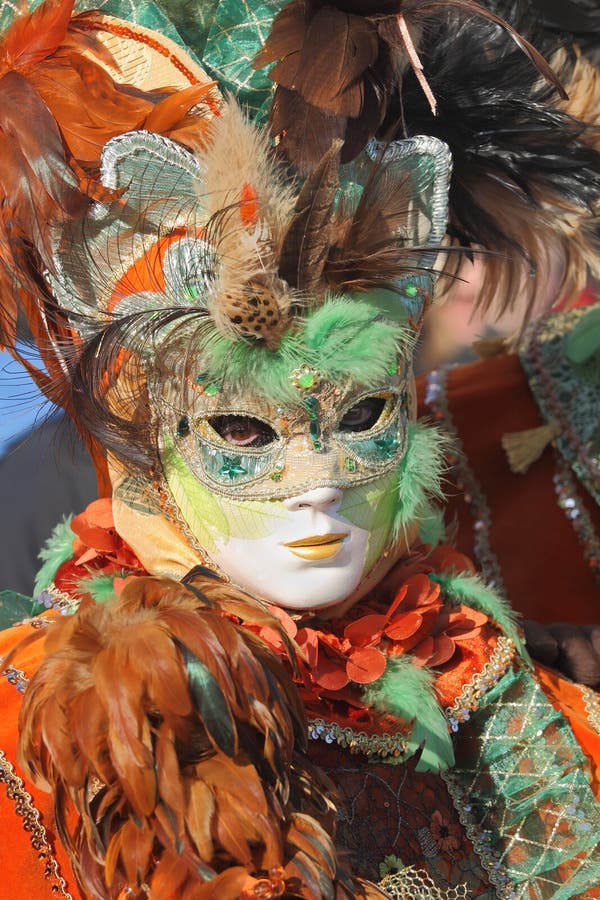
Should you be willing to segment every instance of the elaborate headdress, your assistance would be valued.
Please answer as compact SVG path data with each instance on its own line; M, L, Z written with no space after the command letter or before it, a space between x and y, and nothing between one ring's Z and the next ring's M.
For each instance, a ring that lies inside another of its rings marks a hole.
M397 467L406 449L410 357L438 271L455 267L456 253L437 254L442 243L486 249L485 303L500 292L505 307L519 294L534 299L550 254L564 260L563 288L575 292L596 256L593 213L598 191L597 156L587 124L562 110L556 74L500 14L525 22L524 14L501 2L487 9L470 2L396 2L374 9L371 4L272 4L246 22L220 4L199 38L208 69L265 114L269 96L261 66L280 59L268 78L277 83L271 117L276 149L233 100L221 101L216 84L175 43L158 42L140 25L125 25L101 13L72 16L69 3L52 3L15 22L2 42L2 342L14 347L18 298L47 369L33 372L44 392L66 407L87 437L107 491L105 454L159 477L158 453L181 446L192 469L212 492L275 498L317 483L361 484ZM231 455L218 432L231 412L266 421L273 439ZM336 432L348 409L375 388L384 400L374 430ZM284 448L304 439L309 439L294 475L286 468ZM567 83L578 67L572 52L562 51L559 76ZM449 238L445 238L450 157L442 141L450 146L455 174L450 184Z

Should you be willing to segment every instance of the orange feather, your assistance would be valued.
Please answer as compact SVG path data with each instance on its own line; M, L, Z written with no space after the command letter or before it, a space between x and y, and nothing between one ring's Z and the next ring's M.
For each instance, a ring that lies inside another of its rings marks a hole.
M0 44L0 72L12 69L31 67L45 59L56 50L65 38L73 10L74 0L47 0L32 13L18 16Z
M58 829L70 855L83 892L117 899L126 888L132 897L143 896L141 885L150 884L154 900L250 897L278 871L284 898L352 897L344 885L350 884L328 832L334 830L335 805L324 795L331 787L301 754L307 729L296 691L279 658L238 621L259 617L285 641L280 620L257 609L252 601L224 584L210 586L201 578L194 581L194 589L167 579L140 577L125 583L121 595L105 606L84 601L76 615L56 622L49 631L46 656L25 695L21 719L20 757L35 779L55 791ZM224 739L229 722L237 739L232 743ZM227 610L229 596L238 616ZM212 721L216 710L226 721ZM76 828L68 826L75 812ZM202 591L212 594L205 602Z

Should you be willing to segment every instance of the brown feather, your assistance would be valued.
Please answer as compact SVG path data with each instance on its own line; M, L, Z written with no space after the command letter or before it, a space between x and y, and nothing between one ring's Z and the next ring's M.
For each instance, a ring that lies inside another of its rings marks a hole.
M363 110L364 92L362 77L363 72L374 64L379 53L378 32L375 23L370 19L349 15L331 6L323 6L309 22L295 77L286 83L278 75L278 66L271 73L271 78L285 87L297 90L309 104L341 116L358 117Z
M178 846L184 837L186 804L185 799L185 790L181 775L180 765L175 746L175 735L164 723L159 726L155 746L155 761L157 773L157 789L162 802L168 809L172 820L170 837L173 845Z
M379 286L393 288L401 276L419 272L419 257L425 248L419 244L419 236L412 233L415 211L421 204L422 185L411 176L397 169L395 164L380 160L373 164L357 205L347 201L340 204L333 230L336 239L325 264L325 277L330 287L339 290L367 291Z
M532 315L539 314L557 300L568 304L574 302L586 285L588 269L600 273L600 245L594 218L590 211L578 207L565 208L564 201L549 193L536 197L535 190L531 199L519 199L508 188L490 180L472 185L480 203L495 210L497 219L505 233L520 250L509 254L482 254L480 260L483 270L482 287L476 299L476 308L489 309L498 317L518 306L522 312L523 328ZM558 274L559 284L549 284L554 272Z
M325 827L332 828L331 802L321 795L327 783L314 775L298 751L305 740L306 725L297 694L279 659L227 607L227 586L195 580L196 592L170 580L143 577L127 582L119 598L101 607L85 600L76 614L53 625L47 643L48 653L25 696L21 720L20 756L38 782L50 784L56 794L57 823L84 892L115 899L126 888L141 896L143 883L151 884L153 898L236 897L264 881L263 871L290 871L290 877L304 878L301 896L315 896L316 885L334 885L343 871ZM212 744L190 688L183 685L185 666L182 646L188 647L211 673L235 720L239 742L230 758ZM233 589L231 604L249 623L255 617L277 632L281 623ZM298 816L291 798L322 820L322 824L305 812ZM200 591L220 597L220 603L207 606ZM97 775L101 779L90 799L89 790ZM286 885L284 897L299 896Z
M186 774L183 778L183 784L186 797L186 825L191 843L195 846L200 857L204 859L211 859L213 855L213 843L211 835L212 820L215 812L215 801L213 793L205 781L190 776Z
M273 133L279 137L278 151L292 161L301 175L308 175L328 151L335 140L344 140L346 129L346 118L334 115L326 111L307 103L299 93L278 86L275 92L271 112L271 125Z
M305 4L300 0L293 0L275 16L270 35L254 63L258 69L279 60L268 76L277 84L271 118L273 132L280 138L280 148L303 175L315 167L335 137L343 139L342 159L350 162L376 134L383 120L391 98L401 94L403 75L409 65L413 67L422 86L435 106L418 54L421 38L432 20L451 11L487 19L506 31L550 85L566 96L558 78L539 52L507 22L473 0L393 0L380 2L348 3L335 0Z
M121 831L121 841L120 854L123 861L126 879L129 885L142 886L144 873L148 870L155 837L154 832L145 824L139 825L129 819L124 825Z
M342 141L334 141L320 163L306 181L298 197L291 225L284 239L280 256L279 271L283 279L303 292L313 294L323 289L322 280L323 270L331 242L332 216L333 206L339 185L339 154Z
M151 892L151 897L156 900L170 900L181 895L182 888L189 877L189 870L183 858L172 850L167 850L163 852L150 882Z

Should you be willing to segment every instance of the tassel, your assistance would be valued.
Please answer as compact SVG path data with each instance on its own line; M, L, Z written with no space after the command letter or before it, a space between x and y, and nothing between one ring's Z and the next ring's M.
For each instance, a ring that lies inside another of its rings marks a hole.
M512 337L495 335L496 336L483 337L478 339L472 343L472 348L479 359L486 359L502 355L509 352L512 344Z
M501 441L511 471L516 474L525 474L533 463L539 458L550 443L561 434L561 427L554 422L539 427L518 432L503 434Z

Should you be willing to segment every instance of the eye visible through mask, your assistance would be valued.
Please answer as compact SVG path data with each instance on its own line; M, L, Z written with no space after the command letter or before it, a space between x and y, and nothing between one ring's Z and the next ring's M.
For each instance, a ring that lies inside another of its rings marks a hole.
M341 432L361 432L366 431L373 427L379 420L385 408L387 401L386 397L365 397L347 411L338 424L338 430Z
M392 389L369 392L349 389L323 415L321 392L314 390L299 403L278 407L256 404L256 415L252 408L237 410L228 398L221 398L218 392L200 391L194 414L176 418L170 429L174 446L197 478L219 493L241 499L269 499L291 496L316 486L337 486L348 488L380 477L397 466L406 450L407 418L404 385L393 385Z
M257 418L238 415L221 415L208 419L210 425L224 441L235 446L256 448L265 447L278 440L278 436L271 426Z

